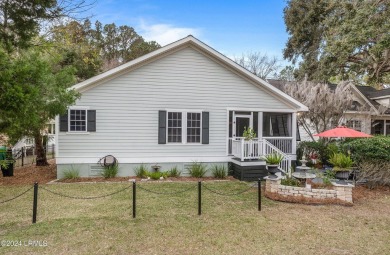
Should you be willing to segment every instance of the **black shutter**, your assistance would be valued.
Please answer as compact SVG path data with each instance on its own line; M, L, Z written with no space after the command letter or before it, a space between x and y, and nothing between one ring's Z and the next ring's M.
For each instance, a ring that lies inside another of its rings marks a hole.
M96 132L96 110L88 110L87 113L87 131L90 132Z
M68 130L68 113L67 113L63 115L60 115L59 119L60 125L59 131L63 132L67 132Z
M209 112L202 112L202 144L209 144Z
M159 110L161 111L159 111L158 130L158 144L166 144L166 125L167 127L166 118L166 111Z

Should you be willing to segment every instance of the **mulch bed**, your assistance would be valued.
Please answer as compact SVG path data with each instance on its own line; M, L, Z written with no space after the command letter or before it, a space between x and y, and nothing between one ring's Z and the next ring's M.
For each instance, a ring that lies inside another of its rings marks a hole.
M14 177L4 177L0 174L0 186L24 185L36 183L43 184L56 180L56 167L55 160L49 160L49 166L38 167L34 165L30 165L22 167L14 168ZM362 201L366 199L374 199L386 196L390 196L390 187L377 187L373 190L361 185L353 189L353 201L355 202ZM60 180L56 182L65 183L90 182L127 182L130 180L142 181L141 178L135 177L122 177L108 178L108 179L101 177L85 177L72 180ZM192 181L196 182L200 180L199 178L187 177L180 177L176 178L169 178L160 181L183 181L187 182ZM210 177L201 178L202 181L212 181L217 179ZM238 181L231 176L229 176L222 180ZM152 182L155 180L147 180Z

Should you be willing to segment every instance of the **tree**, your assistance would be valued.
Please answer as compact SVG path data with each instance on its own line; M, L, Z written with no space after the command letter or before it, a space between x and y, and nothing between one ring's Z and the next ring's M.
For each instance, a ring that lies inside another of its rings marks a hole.
M328 1L320 0L310 1L290 0L284 10L284 17L287 31L290 35L284 50L284 58L296 62L301 58L298 75L300 79L307 75L309 80L326 81L333 76L339 75L342 80L354 78L380 88L390 75L390 0L344 1L332 0Z
M285 89L286 93L305 105L309 108L309 111L301 113L298 117L298 121L299 123L311 137L314 140L312 132L313 128L316 133L322 132L332 127L332 123L338 125L343 116L345 111L349 109L352 105L353 99L353 94L351 90L351 84L347 82L342 82L333 89L331 89L329 85L322 83L316 83L305 81L301 82L294 82L286 84Z
M290 82L297 80L295 79L295 75L296 69L292 66L285 66L279 73L278 75L277 73L277 78L280 80Z
M74 83L74 69L71 67L59 67L55 65L60 61L33 51L20 52L19 54L11 55L1 48L0 49L0 113L1 118L0 123L0 132L9 136L11 143L15 142L24 136L34 137L37 156L36 164L39 166L48 164L43 145L43 136L42 131L47 123L57 115L64 113L68 105L74 104L78 94L72 90L68 90L69 86Z
M269 58L267 54L263 54L260 52L249 52L246 54L242 54L242 56L238 58L235 58L235 62L239 64L257 76L263 79L269 78L270 74L273 74L279 69L278 60L276 57L270 57Z

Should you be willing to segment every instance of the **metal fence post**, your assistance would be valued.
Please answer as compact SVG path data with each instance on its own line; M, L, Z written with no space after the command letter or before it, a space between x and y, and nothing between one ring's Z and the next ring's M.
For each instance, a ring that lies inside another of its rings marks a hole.
M24 166L24 155L25 151L24 153L24 147L21 147L21 155L22 153L21 158L21 165Z
M259 177L258 182L258 211L261 211L261 180Z
M202 200L201 193L201 181L198 181L198 215L201 215L201 198Z
M136 181L133 181L133 218L136 218Z
M34 184L34 190L33 207L33 215L32 222L33 224L36 223L37 213L38 194L38 184L36 181Z

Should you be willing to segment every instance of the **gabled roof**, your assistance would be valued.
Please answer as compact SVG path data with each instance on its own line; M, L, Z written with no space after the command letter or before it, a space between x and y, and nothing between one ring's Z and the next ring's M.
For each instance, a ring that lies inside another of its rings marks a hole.
M244 77L252 81L257 86L262 88L282 101L299 111L308 111L307 107L298 101L279 90L264 80L258 77L235 62L194 37L190 35L186 37L147 54L129 62L91 78L75 85L71 88L82 93L100 84L148 63L154 60L188 46L196 48L208 56L219 62L223 65L233 70Z

